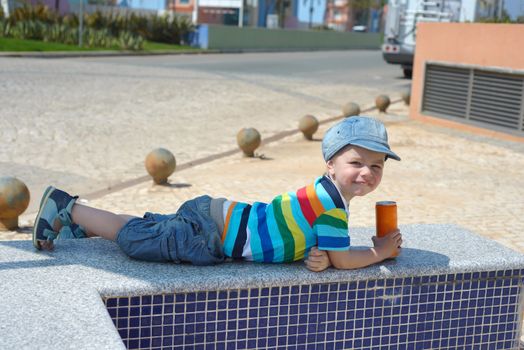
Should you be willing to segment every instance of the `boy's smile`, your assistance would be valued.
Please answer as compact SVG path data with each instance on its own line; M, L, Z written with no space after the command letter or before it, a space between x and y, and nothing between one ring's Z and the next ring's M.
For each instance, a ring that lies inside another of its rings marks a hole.
M382 176L385 158L385 154L369 150L353 145L349 145L343 149L327 162L328 173L346 200L349 201L355 196L363 196L375 190L380 183Z

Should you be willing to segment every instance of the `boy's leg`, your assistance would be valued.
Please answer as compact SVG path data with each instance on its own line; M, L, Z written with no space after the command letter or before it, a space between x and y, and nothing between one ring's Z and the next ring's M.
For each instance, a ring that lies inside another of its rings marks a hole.
M119 230L134 217L127 215L118 215L110 212L84 206L76 203L78 196L72 196L67 193L50 185L45 191L40 202L39 210L37 215L33 229L33 245L38 249L52 249L54 240L58 238L70 239L73 238L83 238L95 235L114 241Z
M75 224L82 226L85 230L88 237L98 236L115 242L117 234L124 225L135 216L117 214L107 211L90 207L80 204L75 203L72 208L71 213L71 221ZM40 241L39 243L41 248L48 250L52 250L54 246L53 241ZM53 229L58 232L62 227L61 223L56 219Z
M77 203L73 206L71 215L73 223L80 225L85 228L89 236L98 236L115 242L117 234L120 230L127 222L136 216L124 215L120 215L107 211L90 207Z

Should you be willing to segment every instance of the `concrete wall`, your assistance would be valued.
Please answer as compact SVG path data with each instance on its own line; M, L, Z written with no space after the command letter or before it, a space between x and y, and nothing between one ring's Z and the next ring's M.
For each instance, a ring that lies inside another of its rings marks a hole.
M279 29L251 28L241 28L230 26L206 25L200 25L198 32L198 37L195 44L201 48L227 50L269 50L332 49L379 49L381 44L381 35L376 33L356 33L325 31L310 31Z
M472 66L520 70L524 70L524 54L522 50L524 46L524 24L494 24L472 23L419 23L417 27L417 37L412 84L410 110L410 117L417 119L422 119L445 125L450 125L464 129L470 129L476 132L493 135L498 133L485 129L464 125L441 119L434 118L421 113L424 81L425 65L428 61Z

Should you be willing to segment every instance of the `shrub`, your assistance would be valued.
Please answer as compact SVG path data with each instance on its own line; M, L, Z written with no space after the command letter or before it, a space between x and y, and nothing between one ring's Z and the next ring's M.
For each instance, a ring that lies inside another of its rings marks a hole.
M43 40L47 42L58 42L68 44L76 44L78 41L78 31L72 28L60 23L57 23L50 25L44 35Z
M98 10L90 14L86 14L84 23L87 27L95 29L106 29L111 27L111 24L117 16L110 13L109 14L105 14Z
M42 40L47 29L47 25L41 21L35 20L28 21L21 21L17 22L9 28L8 35L6 36L12 37L18 39L23 39Z
M61 18L61 23L66 26L73 28L78 28L79 24L79 19L77 15L75 14L67 14Z
M191 22L184 17L171 16L139 15L133 13L126 15L97 11L93 13L84 15L83 43L90 47L117 47L128 50L139 50L143 48L144 40L174 44L184 43L185 39L194 28ZM74 44L78 42L78 31L79 19L76 14L69 14L62 16L42 4L32 6L25 3L20 7L16 8L10 18L2 19L4 14L0 14L0 36L11 37L21 39L31 39Z
M54 11L49 9L47 6L40 3L36 5L31 5L25 2L22 2L23 5L14 9L14 10L9 18L11 22L36 21L47 23L52 23L58 21L60 16Z
M144 41L143 37L138 35L139 36L131 34L133 33L127 32L121 32L121 33L118 40L118 45L121 49L130 50L142 50Z
M5 29L7 25L7 21L6 21L2 18L0 18L0 38L5 37Z

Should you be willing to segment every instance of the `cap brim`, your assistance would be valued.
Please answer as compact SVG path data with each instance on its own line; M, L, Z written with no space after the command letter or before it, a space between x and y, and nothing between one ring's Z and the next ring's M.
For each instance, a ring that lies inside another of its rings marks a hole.
M401 158L387 147L381 144L380 143L367 141L368 142L363 142L355 141L357 142L353 142L350 144L354 145L373 151L386 154L386 157L389 158L399 161L401 160Z

